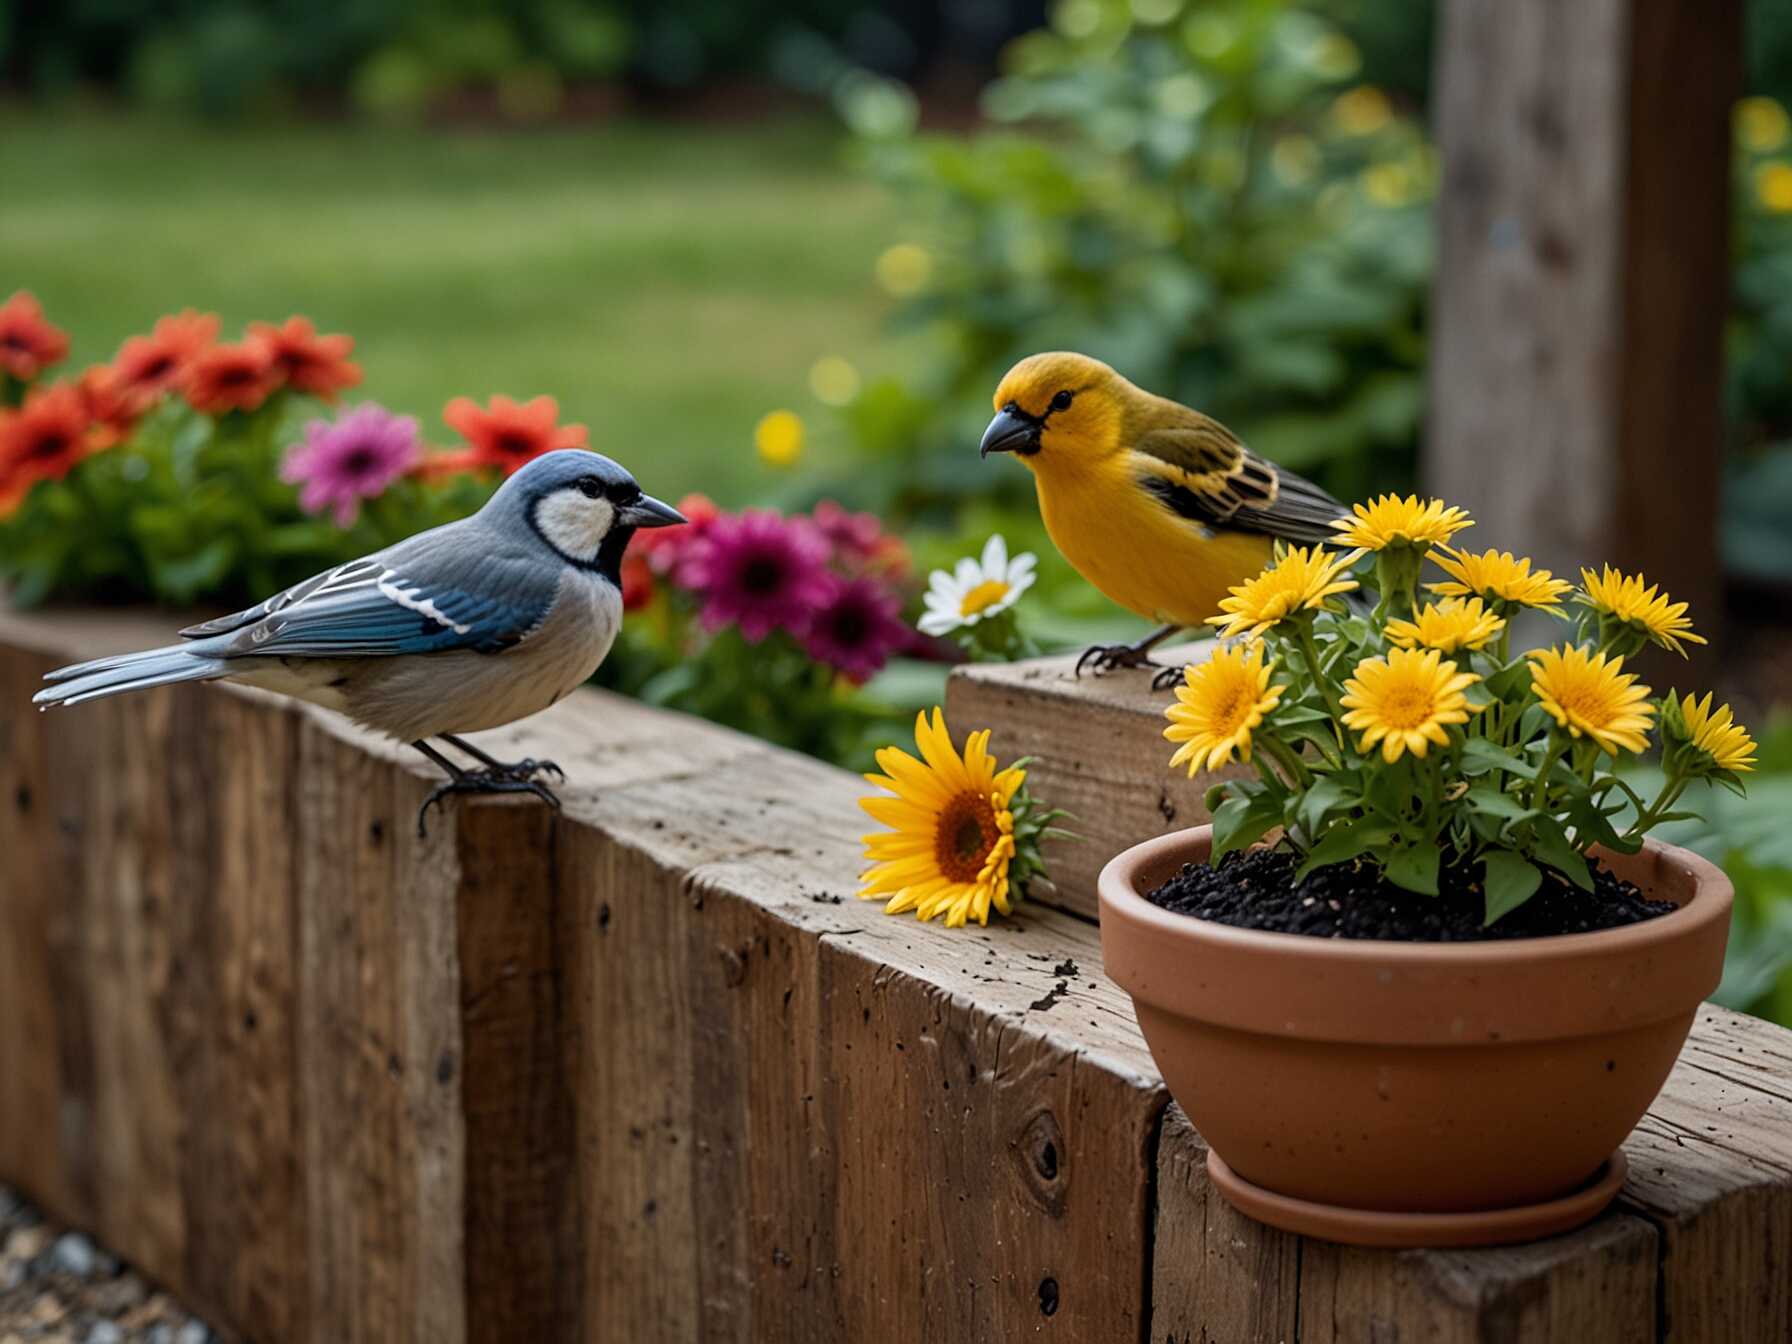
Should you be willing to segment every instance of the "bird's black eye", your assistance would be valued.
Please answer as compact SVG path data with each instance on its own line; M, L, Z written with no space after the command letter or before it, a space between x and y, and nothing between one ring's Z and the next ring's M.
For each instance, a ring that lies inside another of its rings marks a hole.
M1073 393L1068 390L1060 390L1052 398L1050 404L1052 411L1062 411L1067 409L1072 405Z
M604 490L602 482L594 476L587 476L579 479L576 483L577 487L587 498L595 499L603 496Z

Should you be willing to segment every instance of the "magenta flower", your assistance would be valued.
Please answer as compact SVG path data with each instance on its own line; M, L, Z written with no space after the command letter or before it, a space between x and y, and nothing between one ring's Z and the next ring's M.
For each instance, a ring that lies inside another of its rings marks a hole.
M775 628L801 635L808 629L812 612L831 594L827 545L811 526L768 511L749 511L715 518L683 567L680 579L702 596L702 623L711 630L735 622L749 643L757 643Z
M421 459L422 450L416 418L396 415L370 402L345 413L333 424L318 419L305 425L305 442L290 449L281 468L281 479L301 486L299 504L305 512L315 514L333 508L335 525L344 529L355 523L361 500L376 497Z
M810 656L835 668L855 682L864 682L881 669L892 654L908 645L910 631L901 619L899 598L884 585L870 578L847 580L832 579L832 590L815 612L803 639Z

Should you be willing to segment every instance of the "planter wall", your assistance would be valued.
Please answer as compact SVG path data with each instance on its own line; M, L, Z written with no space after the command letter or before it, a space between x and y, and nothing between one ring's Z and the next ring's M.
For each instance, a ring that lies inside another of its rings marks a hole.
M167 619L0 616L0 1175L98 1236L220 1323L258 1341L993 1339L1323 1341L1387 1336L1470 1339L1583 1319L1582 1344L1624 1339L1628 1318L1670 1322L1675 1340L1782 1338L1792 1334L1792 1295L1761 1248L1792 1244L1792 1034L1709 1009L1656 1110L1633 1139L1630 1204L1570 1238L1498 1253L1377 1258L1275 1235L1206 1207L1191 1135L1175 1118L1121 993L1101 977L1095 926L1042 907L987 931L928 928L852 900L862 826L854 778L709 726L587 692L488 744L561 759L571 775L564 817L509 799L456 807L419 843L410 823L429 782L421 763L318 714L246 692L188 686L40 716L27 705L38 676L56 663L162 639ZM1040 747L995 721L997 750L1007 757Z

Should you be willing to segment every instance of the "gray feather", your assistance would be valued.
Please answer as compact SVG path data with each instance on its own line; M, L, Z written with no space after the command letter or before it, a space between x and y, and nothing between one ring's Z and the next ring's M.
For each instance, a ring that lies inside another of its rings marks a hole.
M190 646L172 646L99 661L106 664L76 676L80 669L65 669L66 678L35 694L33 702L43 706L59 704L71 705L95 698L157 686L219 677L227 674L227 669L218 659L197 653Z

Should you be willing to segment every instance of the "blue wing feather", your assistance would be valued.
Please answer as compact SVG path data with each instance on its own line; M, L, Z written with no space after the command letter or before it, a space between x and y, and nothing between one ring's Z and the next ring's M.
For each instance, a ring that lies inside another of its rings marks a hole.
M502 598L448 585L421 584L387 570L381 581L349 593L294 605L243 630L230 642L225 656L367 657L433 653L461 649L493 654L515 645L545 618L552 596L539 594L526 598Z
M263 656L340 658L424 654L464 649L493 654L516 645L545 620L557 595L562 570L482 527L473 519L424 533L377 554L307 581L255 608L210 624L217 654L224 657Z

